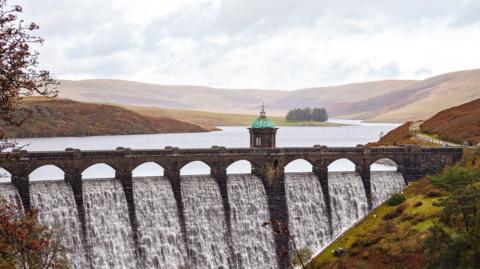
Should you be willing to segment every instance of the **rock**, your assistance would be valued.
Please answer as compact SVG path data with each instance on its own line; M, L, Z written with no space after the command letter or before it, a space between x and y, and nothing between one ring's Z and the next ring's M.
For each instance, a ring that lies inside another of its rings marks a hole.
M336 248L336 249L332 251L333 255L333 256L338 257L342 255L346 252L346 249L342 248Z

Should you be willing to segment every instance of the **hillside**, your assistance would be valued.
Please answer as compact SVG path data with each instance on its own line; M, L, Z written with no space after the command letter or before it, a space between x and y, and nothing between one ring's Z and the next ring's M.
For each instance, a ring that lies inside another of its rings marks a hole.
M117 106L84 103L63 99L27 98L20 104L20 109L24 111L27 109L33 112L32 116L21 127L5 126L2 122L1 129L6 130L10 137L24 138L27 137L54 137L77 136L114 135L137 134L171 133L190 132L203 132L215 130L217 128L206 127L165 117L148 117Z
M465 141L469 142L471 144L476 144L480 143L480 98L471 102L442 111L424 122L420 127L421 131L425 133L437 135L441 139L454 142L461 144Z
M287 111L292 108L309 106L314 107L326 107L331 116L342 116L380 122L402 122L427 118L444 109L470 101L480 97L480 69L449 73L420 81L408 80L390 80L348 84L338 86L320 87L288 91L248 89L226 89L196 86L176 86L160 85L118 80L105 80L101 79L74 81L62 80L59 88L61 97L82 101L106 103L115 103L123 105L159 107L170 109L177 109L196 110L236 114L246 114L257 115L260 104L264 101L271 116L284 116Z
M474 145L480 143L480 98L471 102L444 110L438 113L426 121L412 122L408 122L396 128L385 135L377 142L368 143L369 146L379 146L407 144L419 144L431 146L438 146L446 142L451 142L461 144L466 141ZM413 134L411 129L416 126L416 130ZM430 139L430 142L425 141Z
M425 178L411 184L395 199L391 199L370 213L365 219L338 238L309 263L307 269L344 268L386 269L403 268L413 269L430 268L443 268L447 269L464 268L480 268L480 240L478 236L480 229L480 214L474 212L480 212L480 156L478 150L466 153L460 164L447 170L442 174L429 178ZM340 248L344 249L344 253L339 256L334 256L333 251ZM405 202L398 198L405 197Z

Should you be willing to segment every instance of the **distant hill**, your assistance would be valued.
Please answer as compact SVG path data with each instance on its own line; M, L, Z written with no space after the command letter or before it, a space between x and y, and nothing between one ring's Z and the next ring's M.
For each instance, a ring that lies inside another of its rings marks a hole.
M59 88L61 97L82 101L106 103L116 103L124 105L158 107L170 109L199 110L204 111L241 114L257 114L261 103L265 102L268 113L272 116L284 116L289 109L308 106L315 107L325 107L331 116L342 116L373 121L394 122L402 122L413 120L425 119L444 109L480 98L480 69L445 74L420 81L410 80L392 80L357 83L337 86L321 87L290 91L247 89L226 89L196 86L174 86L160 85L118 80L102 80L104 79L74 81L62 80Z
M115 106L79 102L63 99L27 98L20 104L20 110L30 109L33 112L32 117L25 122L21 127L5 126L5 123L0 123L0 128L7 131L10 136L19 138L32 137L54 137L77 136L114 135L137 134L171 133L190 132L203 132L216 130L216 128L202 126L165 117L152 117L141 115L121 107Z
M441 139L454 142L461 144L466 141L472 144L476 144L480 143L480 98L471 102L442 111L424 122L420 127L421 131L425 133L437 135Z

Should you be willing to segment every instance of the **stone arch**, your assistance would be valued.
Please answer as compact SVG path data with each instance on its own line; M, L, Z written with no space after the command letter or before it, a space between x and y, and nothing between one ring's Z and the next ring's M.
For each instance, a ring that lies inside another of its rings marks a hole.
M373 171L398 171L399 164L397 162L390 158L386 157L381 157L374 161L370 164L370 170Z
M339 158L335 160L333 160L328 163L328 171L331 172L338 172L340 171L345 172L349 172L356 171L356 167L357 165L354 160L352 160L348 158Z
M115 174L116 172L115 168L114 168L108 164L104 163L97 163L91 165L83 170L81 174L82 174L82 179L101 178L115 178Z
M0 183L5 182L11 182L12 173L8 170L6 168L0 167Z
M61 168L55 165L51 164L46 164L48 165L43 165L36 168L32 171L30 172L29 177L29 181L33 181L52 180L63 180L65 177L65 171Z
M253 165L250 161L246 160L238 160L229 164L227 168L226 169L227 174L248 174L252 172Z
M207 162L197 160L196 161L192 161L187 163L180 168L180 175L210 175L211 173L211 166L206 163Z
M144 163L137 165L132 171L132 176L135 177L146 177L159 176L163 176L164 174L164 167L155 162L144 162Z
M306 172L312 172L313 170L313 165L310 161L305 159L300 158L298 159L293 160L286 164L285 168L285 173L289 173Z

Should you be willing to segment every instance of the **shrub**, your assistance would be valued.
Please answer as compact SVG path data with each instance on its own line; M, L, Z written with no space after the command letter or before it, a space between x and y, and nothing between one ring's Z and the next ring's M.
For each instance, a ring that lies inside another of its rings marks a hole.
M390 220L399 217L403 212L406 208L407 207L404 203L403 205L398 206L395 210L388 213L384 215L383 219L386 220Z
M427 192L425 196L427 198L433 198L440 197L444 195L445 194L438 190L431 190Z
M420 201L418 201L412 206L415 207L419 207L424 204Z
M400 193L395 193L391 195L391 197L387 200L387 204L391 206L395 206L400 204L404 202L406 199L404 195Z

